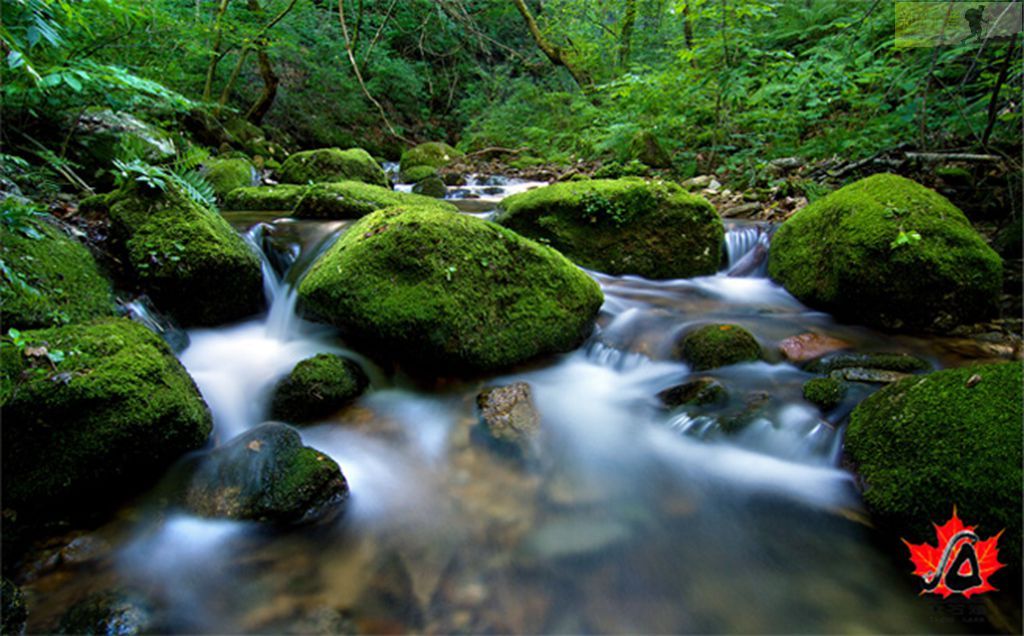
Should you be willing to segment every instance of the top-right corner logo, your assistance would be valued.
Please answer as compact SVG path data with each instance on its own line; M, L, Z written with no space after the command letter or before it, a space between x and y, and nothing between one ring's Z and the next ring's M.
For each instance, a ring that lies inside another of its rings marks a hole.
M900 48L925 47L970 43L982 43L988 40L1003 40L1015 37L1024 30L1022 2L1018 0L1013 2L935 2L895 1L895 47Z

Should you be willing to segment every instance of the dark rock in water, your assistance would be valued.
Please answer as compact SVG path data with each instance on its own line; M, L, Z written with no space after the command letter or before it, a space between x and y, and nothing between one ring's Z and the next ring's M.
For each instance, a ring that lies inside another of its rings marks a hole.
M93 595L71 607L60 620L58 633L97 636L131 636L158 631L153 609L144 598L123 590L111 590Z
M910 374L894 371L856 367L847 367L829 373L829 377L838 380L844 380L850 382L860 382L884 384L895 382L910 377Z
M693 369L701 371L748 361L762 360L762 351L760 345L750 332L736 325L728 324L709 324L687 333L676 343L674 352L676 357L690 364Z
M414 590L412 579L404 560L397 552L389 551L377 559L372 568L373 574L352 610L354 621L360 629L358 633L406 633L422 629L424 622L424 614Z
M903 537L913 543L935 540L932 522L941 524L949 519L955 503L957 515L968 525L977 525L982 539L1006 530L999 542L999 561L1010 566L1002 581L1020 581L1022 510L1022 428L1022 362L1013 362L949 369L907 379L888 386L862 401L852 413L844 447L864 486L864 501L877 520L893 532L892 537Z
M998 255L988 246L961 211L941 195L910 180L891 174L877 174L849 185L818 200L789 218L775 233L769 257L769 274L802 302L832 313L841 319L896 330L946 329L983 320L997 312L1003 265Z
M164 343L146 328L127 319L112 318L97 322L22 333L23 337L37 356L26 356L12 347L4 347L0 368L3 408L2 459L4 507L28 514L53 515L73 511L94 512L158 478L166 467L181 455L204 445L212 427L211 415L189 375ZM50 358L60 352L61 359Z
M0 584L0 610L2 634L15 635L23 633L28 615L21 589L5 577Z
M806 371L819 374L828 374L834 371L849 368L864 368L907 373L928 370L932 367L929 363L921 359L907 354L897 353L837 353L815 360L804 367Z
M271 417L291 422L304 422L328 415L349 404L365 391L369 383L367 376L356 362L338 355L321 354L299 362L289 375L279 382L275 390L271 406Z
M784 339L779 344L779 350L788 361L800 363L815 359L832 352L850 347L850 343L827 335L808 332Z
M823 411L827 411L831 410L840 404L845 396L847 391L847 387L844 383L837 379L831 378L817 378L807 381L803 386L803 395L806 400L820 407Z
M728 394L724 386L713 378L702 377L661 391L657 396L664 405L671 408L687 405L707 405L727 400Z
M466 179L463 174L456 172L445 172L440 175L446 186L462 186L466 184Z
M419 181L412 187L412 193L440 199L445 197L447 193L447 188L442 179L436 176L431 176Z
M298 523L317 520L341 506L348 499L348 485L338 465L326 455L303 445L298 431L284 424L272 422L264 424L233 439L204 458L192 479L186 495L186 505L196 513L204 516L281 523Z
M540 432L540 417L533 402L531 388L527 383L517 382L511 385L486 389L478 395L476 399L480 414L480 419L483 430L487 433L491 441L498 449L520 457L536 456L537 438Z
M496 196L501 194L504 192L504 188L497 186L489 186L483 188L482 191L485 194L491 196Z
M300 184L348 181L358 181L387 188L391 187L390 182L381 166L364 150L357 148L342 150L338 148L325 148L294 153L284 161L279 171L280 181L284 183Z
M341 327L347 335L378 347L380 351L423 371L455 373L499 369L543 355L575 349L590 333L603 296L597 283L554 250L531 241L493 223L462 214L454 214L434 206L397 206L374 212L353 225L313 264L297 289L306 315Z

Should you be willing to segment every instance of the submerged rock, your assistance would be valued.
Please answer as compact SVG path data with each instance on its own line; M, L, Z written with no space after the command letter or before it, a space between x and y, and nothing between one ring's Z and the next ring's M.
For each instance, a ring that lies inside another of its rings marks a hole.
M779 343L779 350L788 361L799 363L809 361L838 350L849 348L851 344L843 340L825 335L809 332L787 338Z
M263 307L264 297L261 266L258 256L220 215L194 202L173 188L164 193L139 185L108 195L107 202L115 243L124 254L136 279L160 308L170 314L183 326L220 324L255 314Z
M271 403L271 417L291 422L304 422L328 415L349 404L365 391L369 383L367 376L355 361L341 356L330 354L320 354L298 363L291 373L277 384Z
M323 453L302 445L301 437L296 430L284 424L273 422L264 424L233 439L204 458L192 479L186 495L186 504L192 511L203 516L280 523L299 523L317 520L341 506L348 499L348 486L339 466Z
M383 169L368 152L359 148L344 150L337 148L326 148L295 153L288 157L280 167L279 176L282 183L302 184L347 181L358 181L383 187L390 187L390 183Z
M943 370L920 377L909 378L884 388L860 403L853 412L847 432L845 448L863 483L864 500L873 514L897 535L915 543L934 540L933 522L941 524L949 518L955 504L958 516L970 525L977 525L983 536L993 536L1005 527L1005 534L999 542L999 561L1020 567L1021 559L1022 477L1022 363L1014 362Z
M830 411L840 404L848 391L846 385L838 379L832 378L816 378L808 381L802 386L802 392L805 399L825 411Z
M805 370L812 373L827 374L839 370L850 368L864 368L897 372L906 374L931 369L931 364L917 357L901 353L836 353L816 360L805 366Z
M309 188L303 185L286 184L274 186L240 187L229 192L225 197L222 207L226 210L249 211L267 211L292 213Z
M204 163L203 172L215 191L218 199L223 200L229 193L238 188L255 186L259 184L260 179L257 170L248 159L239 157L229 157L227 158L212 158Z
M665 182L645 182L639 178L559 183L512 196L502 201L497 222L523 235L550 245L583 267L614 275L631 274L657 279L682 278L711 274L717 271L720 265L724 231L722 223L711 204L701 197L687 193L677 185Z
M61 619L58 629L58 634L72 634L98 636L131 636L159 631L157 627L153 609L145 599L135 594L122 590L111 590L90 596L70 608Z
M412 188L413 193L429 197L440 199L444 198L447 193L447 188L444 182L440 177L432 176L418 181Z
M354 181L339 182L309 186L294 208L294 216L301 218L330 219L357 219L377 210L398 205L429 205L451 212L458 212L456 207L427 196L405 193Z
M0 304L4 332L11 328L27 329L81 322L104 316L114 315L114 305L111 285L100 273L97 264L87 248L57 228L48 219L31 222L24 230L14 230L6 224L0 224L0 260L6 268L4 284L0 288Z
M723 385L715 379L707 377L702 377L664 390L658 393L657 397L666 407L673 408L688 405L702 406L726 401L728 397L727 391Z
M533 400L530 384L517 382L510 385L489 388L478 394L476 401L479 412L481 425L493 446L498 450L520 458L535 457L540 429L540 418Z
M400 162L400 171L405 172L419 166L428 166L435 169L445 168L452 160L463 157L464 153L447 144L439 142L427 142L406 150L402 155Z
M493 223L431 207L401 206L378 211L358 221L315 262L297 290L308 316L339 326L351 337L371 342L385 352L418 368L452 372L503 368L541 355L570 350L587 338L603 298L598 285L554 250L537 244Z
M203 446L212 428L211 415L189 376L161 339L145 328L127 319L106 319L99 322L23 333L27 346L23 352L6 347L3 356L3 391L0 400L3 406L2 449L3 495L4 507L48 516L105 506L158 478L170 463L186 452Z
M3 634L12 635L23 634L28 615L21 589L4 576L0 585L0 596L2 600L0 604L0 626Z
M910 374L873 368L847 367L832 372L829 374L831 378L844 380L850 382L860 382L886 384L899 381L910 376Z
M726 324L712 324L703 326L684 335L675 346L675 355L689 364L695 370L706 370L747 361L754 361L762 359L762 350L754 336L748 331L736 325Z
M360 629L359 633L375 633L396 634L422 630L424 623L424 613L414 588L413 581L405 561L396 551L387 551L376 559L371 568L373 573L353 607L352 613L354 621Z
M809 205L785 222L774 235L769 258L769 274L802 302L830 312L839 318L888 329L949 329L959 324L981 321L997 311L1003 268L998 255L984 243L962 212L941 195L901 176L880 174L855 182Z

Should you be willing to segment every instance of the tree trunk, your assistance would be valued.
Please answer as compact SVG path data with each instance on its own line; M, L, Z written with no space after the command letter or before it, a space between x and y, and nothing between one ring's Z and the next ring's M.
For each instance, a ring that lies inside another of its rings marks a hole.
M259 126L271 107L276 97L279 80L272 67L269 56L266 51L265 43L261 43L257 51L260 74L264 84L264 89L259 97L250 108L246 114L246 119Z
M230 0L221 0L216 15L214 29L214 40L211 52L211 56L206 75L202 97L203 101L210 101L212 94L212 88L217 66L222 56L220 52L223 31L221 25L223 17L228 7Z
M693 28L691 16L690 17L689 3L687 2L683 7L682 13L683 15L683 27L685 44L687 49L693 49Z
M981 140L983 147L987 147L989 139L994 128L998 115L998 99L1002 86L1006 82L1016 48L1016 40L1012 40L1010 44L1005 57L989 103L987 125Z
M588 75L583 71L575 67L569 60L567 55L563 49L547 40L540 30L538 24L523 0L512 0L525 22L536 44L553 65L564 67L570 74L581 89L587 90L592 83Z
M636 17L636 0L625 0L623 22L620 33L620 41L619 62L622 67L628 67L631 50L631 43Z

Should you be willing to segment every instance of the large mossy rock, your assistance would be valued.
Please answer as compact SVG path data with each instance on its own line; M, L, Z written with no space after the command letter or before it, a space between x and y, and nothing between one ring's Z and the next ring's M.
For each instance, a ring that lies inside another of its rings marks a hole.
M1007 529L999 544L1001 562L1020 565L1022 482L1022 363L1017 362L951 369L902 380L875 393L855 408L847 431L845 451L854 464L864 487L864 500L877 519L911 542L934 541L932 522L942 525L949 518L955 504L959 517L987 537Z
M685 334L674 347L675 356L687 362L695 370L702 371L743 362L762 360L762 349L755 337L744 328L730 324L708 324Z
M83 166L83 175L90 184L108 188L113 182L113 162L122 152L121 148L140 155L146 161L155 163L174 158L176 147L170 134L156 126L143 121L129 113L103 108L88 108L75 120L70 151L76 162Z
M453 213L458 211L454 205L438 201L428 196L399 192L390 189L355 181L345 181L337 183L318 184L310 186L296 205L293 215L299 218L324 219L357 219L377 210L398 205L435 206Z
M324 454L303 445L299 432L283 423L269 422L242 434L216 450L203 460L193 476L186 495L186 505L195 512L204 516L278 523L296 523L316 520L335 510L348 499L348 486L339 466Z
M464 157L464 153L443 142L427 142L406 150L402 155L400 161L400 169L403 173L419 166L426 166L437 169L447 166L452 160Z
M222 216L192 201L175 190L163 192L139 186L110 195L108 205L114 240L123 253L137 282L153 299L160 309L170 314L183 326L220 324L249 316L261 310L264 300L261 265L256 253Z
M226 210L237 211L257 211L284 212L290 214L294 211L310 187L304 185L284 184L285 185L269 186L240 187L231 191L225 196L222 208Z
M4 508L51 516L107 505L161 476L162 470L183 453L203 446L212 428L211 415L188 374L160 338L131 320L111 318L92 323L22 333L27 345L23 350L5 346L2 361L2 463Z
M223 200L229 193L238 188L259 185L259 175L254 165L247 159L239 157L228 157L226 158L213 158L204 163L203 169L204 173L214 190L219 200Z
M343 328L350 336L374 343L383 351L419 367L445 371L500 369L543 354L571 350L587 337L604 296L596 283L554 250L535 243L493 223L428 206L387 208L359 220L314 264L298 288L307 315Z
M890 174L880 174L855 182L809 205L784 223L774 235L769 258L769 274L802 302L832 313L842 319L878 327L901 330L942 329L982 320L996 313L1002 278L1002 263L997 254L987 246L961 211L939 194L905 178Z
M719 269L724 231L722 223L714 208L703 198L688 193L675 184L627 178L616 180L595 180L555 184L509 197L503 201L497 222L523 235L550 245L583 267L614 275L633 274L654 279L683 278L712 274Z
M390 183L384 171L368 152L359 148L344 150L337 148L325 148L295 153L287 158L283 163L279 171L279 176L282 183L302 184L347 181L358 181L389 188Z
M25 329L38 328L85 321L114 314L114 303L110 284L100 273L96 263L88 249L46 220L38 220L19 230L0 223L0 258L6 269L0 291L0 318L5 333L10 328Z
M349 404L364 392L369 384L368 378L359 365L351 359L331 354L320 354L298 363L291 373L277 384L271 403L271 418L297 423L313 420L330 414Z

